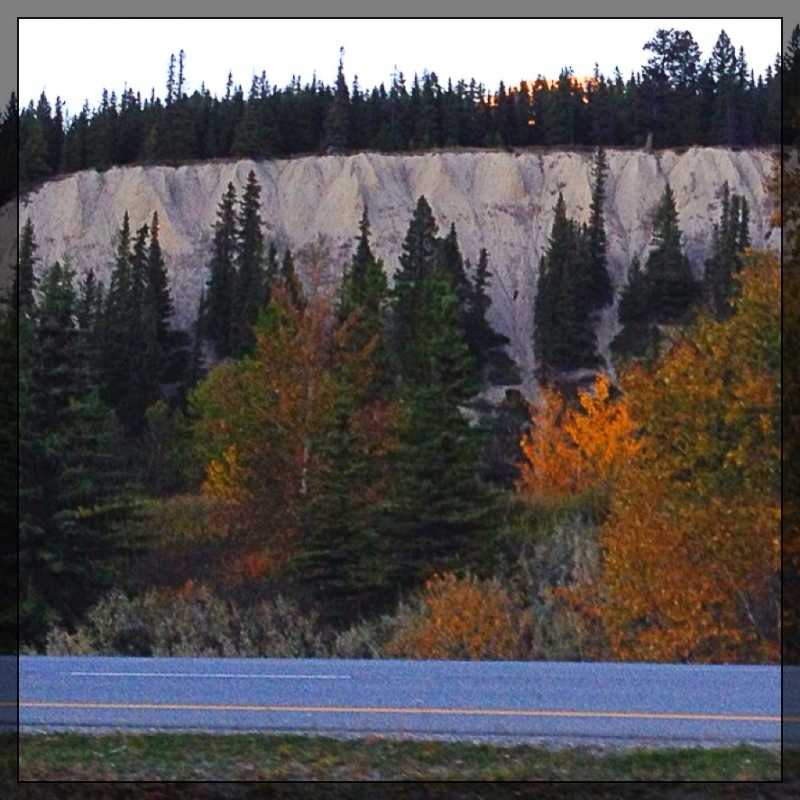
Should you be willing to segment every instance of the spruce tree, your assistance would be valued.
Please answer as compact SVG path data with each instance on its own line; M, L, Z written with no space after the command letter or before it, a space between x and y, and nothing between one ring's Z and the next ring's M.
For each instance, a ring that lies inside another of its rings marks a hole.
M186 380L186 373L189 368L190 348L190 337L186 332L171 328L171 321L174 314L174 307L164 255L160 243L160 222L158 213L154 212L149 231L149 243L147 253L147 301L148 313L154 313L156 329L156 337L161 359L160 370L158 376L159 383L174 385L183 385Z
M147 276L149 297L156 310L158 341L166 352L169 342L170 320L174 312L174 307L168 283L168 277L164 258L160 243L160 227L158 213L154 212L149 232L149 245L147 259Z
M260 199L261 187L253 169L248 176L247 182L240 205L236 260L237 271L236 286L232 315L232 351L236 355L252 352L255 342L252 328L265 302L264 239L260 214Z
M460 408L478 391L475 361L466 337L464 312L458 294L458 281L453 270L456 259L447 268L430 207L422 196L415 209L404 243L392 298L395 333L393 349L400 373L400 402L405 422L393 460L396 493L392 502L388 540L398 585L407 586L433 569L452 569L469 563L478 541L490 533L492 509L490 494L477 478L477 462L481 444L479 434L471 428Z
M358 314L357 324L361 333L361 338L384 333L389 296L388 280L382 260L375 258L369 242L371 233L367 207L365 205L359 227L359 234L357 247L350 264L345 269L342 280L338 310L339 322L343 323L354 314Z
M392 301L394 313L394 326L393 349L402 360L413 332L420 309L420 295L422 286L434 275L440 251L440 247L437 236L438 230L431 208L424 196L420 195L402 246L402 252L399 259L400 267L395 274L392 295Z
M462 315L465 319L468 313L471 296L471 286L467 276L463 259L458 242L455 224L451 223L448 233L440 242L441 250L439 264L444 276L449 280L455 289Z
M131 257L130 329L126 333L128 340L126 350L128 354L126 388L116 407L126 430L132 435L141 435L146 427L146 408L159 398L159 379L163 372L165 364L165 354L159 339L159 322L158 309L150 283L150 268L148 248L149 228L146 224L137 230Z
M621 293L618 312L621 329L611 344L611 351L622 358L644 356L657 339L657 329L653 324L651 316L652 299L650 295L650 287L638 257L634 257L628 272L628 280Z
M289 248L287 248L282 259L279 272L278 282L287 291L290 301L294 307L300 309L305 305L305 300L303 286L295 267L294 258Z
M560 193L555 208L555 214L547 251L541 261L534 308L534 353L537 364L537 376L541 383L549 383L561 373L582 369L593 369L601 364L602 360L597 351L597 343L593 325L593 309L590 301L592 284L591 258L588 232L567 217L563 197Z
M653 322L661 324L679 323L685 320L699 298L699 287L693 276L689 262L682 250L681 234L673 191L668 182L656 213L652 243L655 247L649 253L645 268L650 302L649 316Z
M397 585L407 587L435 570L456 569L475 564L476 553L492 532L494 507L490 490L477 479L477 464L482 443L476 430L472 428L459 407L474 395L474 363L462 331L457 298L453 286L439 277L423 281L417 294L419 306L412 337L406 345L404 380L400 390L401 404L406 422L392 460L395 491L390 512L388 544Z
M607 265L607 245L604 218L605 194L605 181L608 168L605 152L602 146L597 149L593 170L593 184L588 231L589 264L590 270L588 306L592 312L597 311L613 303L613 291Z
M727 182L722 186L722 205L720 219L713 228L711 253L705 264L703 287L707 307L719 319L724 319L732 313L733 307L732 299L738 289L736 277L742 266L741 252L749 245L749 209L744 198L735 194L731 196Z
M347 147L350 139L350 97L343 71L343 47L340 54L335 91L332 103L327 113L325 121L325 137L329 153L342 153Z
M124 400L128 387L129 367L131 355L131 348L137 344L133 338L135 312L132 305L131 236L129 215L126 210L118 236L118 243L115 261L111 274L102 323L103 337L101 364L103 391L103 398L107 405L116 410Z
M36 254L38 247L32 222L29 217L22 228L20 238L17 268L15 272L12 290L12 300L20 316L31 317L34 307L34 292L36 285L36 280L34 266L38 259Z
M236 189L231 181L220 203L215 224L210 265L210 276L207 283L207 301L204 325L204 334L213 344L216 356L220 359L227 358L233 354L233 311L236 288L236 270L235 261L238 244L238 225L235 205L236 201Z
M85 611L110 584L114 559L124 553L116 525L130 512L130 503L123 498L120 476L113 464L108 411L100 400L97 383L85 359L80 332L75 323L76 298L71 270L57 263L43 276L31 357L30 390L20 410L20 637L23 642L41 647L50 624L74 625Z
M519 372L513 360L506 350L510 340L495 330L488 320L488 313L492 302L488 292L491 275L487 249L481 248L473 284L470 292L466 320L466 338L474 359L478 383L482 386L491 385L514 385L520 382Z

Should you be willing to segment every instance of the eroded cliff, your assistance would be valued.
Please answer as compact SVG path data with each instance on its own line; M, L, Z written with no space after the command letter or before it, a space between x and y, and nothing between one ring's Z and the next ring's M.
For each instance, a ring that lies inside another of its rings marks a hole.
M173 168L164 166L117 168L104 173L84 172L48 183L20 203L19 225L32 218L43 264L67 257L79 273L91 266L107 282L123 212L128 209L133 230L158 213L176 307L176 324L185 328L193 321L206 275L209 245L219 199L230 180L240 193L249 171L254 169L262 186L262 213L267 237L297 253L323 239L333 271L339 271L350 254L364 204L368 205L373 234L373 248L393 274L416 199L423 193L431 204L442 232L455 222L463 255L475 264L481 246L488 249L493 273L491 319L511 340L511 351L529 382L533 364L531 340L533 298L539 261L546 248L558 191L564 194L568 213L581 221L589 219L592 154L559 151L512 153L485 152L433 153L412 156L366 153L353 156L313 157L284 161L204 163ZM765 184L774 164L773 152L693 148L683 152L609 151L606 210L609 268L616 289L621 287L634 254L645 260L652 232L652 217L667 180L673 188L688 255L696 274L700 274L710 247L712 224L719 219L722 182L746 198L751 210L751 236L754 246L778 245L778 236L769 226L771 203ZM7 206L0 211L0 255L6 267L15 256L16 207ZM615 330L616 309L608 309L599 331L601 347L606 347Z

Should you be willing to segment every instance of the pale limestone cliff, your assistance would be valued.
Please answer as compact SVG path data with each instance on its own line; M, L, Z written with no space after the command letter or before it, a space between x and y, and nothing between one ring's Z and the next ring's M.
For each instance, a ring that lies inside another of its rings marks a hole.
M475 264L481 247L488 248L493 275L493 324L511 338L511 350L529 382L533 364L531 341L533 296L538 265L546 247L558 191L563 192L569 214L581 221L589 219L592 154L552 151L548 152L446 152L412 156L369 154L304 158L284 161L203 163L177 167L134 167L76 174L46 184L20 205L19 226L30 216L34 224L43 264L66 256L80 273L91 265L106 281L123 213L128 209L134 231L158 212L177 313L175 323L184 328L192 322L206 275L207 255L219 199L231 180L240 194L249 170L254 169L262 186L262 213L267 237L296 253L324 239L334 271L339 270L350 254L364 204L368 205L373 234L373 248L393 274L414 205L421 193L429 200L442 232L455 222L463 255ZM754 246L778 245L778 235L769 228L771 202L764 185L775 164L773 152L693 148L685 152L610 151L606 209L609 267L615 287L620 288L634 254L644 263L652 232L652 217L667 180L673 188L688 256L698 275L709 250L712 224L719 219L721 185L727 180L732 191L744 195L751 209L751 235ZM16 255L10 234L16 227L15 207L0 209L0 256L6 267ZM616 328L615 309L608 310L599 330L601 346L606 347Z

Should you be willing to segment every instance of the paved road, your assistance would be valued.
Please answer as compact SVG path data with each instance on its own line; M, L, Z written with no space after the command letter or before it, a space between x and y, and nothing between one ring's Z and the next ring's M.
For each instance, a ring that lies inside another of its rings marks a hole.
M382 733L465 737L517 737L558 740L613 739L660 741L778 742L781 736L781 673L778 667L563 663L363 661L347 660L22 657L19 664L20 724L27 729L70 727L107 728L302 731L325 733Z

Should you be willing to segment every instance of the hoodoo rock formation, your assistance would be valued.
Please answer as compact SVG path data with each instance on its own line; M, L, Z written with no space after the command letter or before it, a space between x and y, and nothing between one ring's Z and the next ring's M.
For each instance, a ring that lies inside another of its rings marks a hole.
M34 225L42 264L66 258L79 273L90 267L107 282L122 216L127 209L134 231L157 211L176 309L175 325L186 328L192 323L206 276L210 241L218 203L230 180L240 193L252 168L262 185L262 212L267 239L300 255L307 248L320 243L328 250L330 267L336 272L350 256L364 204L368 206L375 253L384 259L390 277L396 266L416 198L426 195L443 233L455 222L463 256L475 264L481 247L488 249L493 274L491 322L511 339L510 350L529 382L533 367L531 336L534 292L540 259L546 249L557 193L563 192L568 214L580 221L588 220L591 191L592 153L553 151L534 152L436 152L420 155L385 155L374 153L255 162L218 162L170 167L162 166L115 168L103 173L88 171L51 181L20 201L19 226L30 216ZM667 180L673 188L687 255L698 276L711 245L712 225L719 219L722 184L746 198L750 209L750 230L753 246L778 246L778 233L770 229L771 202L765 184L774 167L775 152L764 150L735 151L721 148L692 148L682 152L609 151L605 214L610 275L617 292L625 282L628 265L637 254L644 264L653 228L652 218ZM0 255L7 284L8 269L15 256L16 205L0 208ZM599 342L604 349L616 330L616 310L610 307L601 323Z

